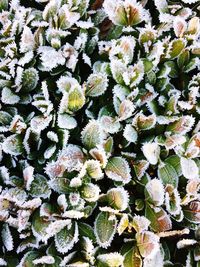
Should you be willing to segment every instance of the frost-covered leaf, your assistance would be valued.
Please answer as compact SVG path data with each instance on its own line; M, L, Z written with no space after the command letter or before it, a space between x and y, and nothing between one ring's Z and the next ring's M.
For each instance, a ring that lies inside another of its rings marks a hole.
M106 76L104 75L106 74L98 73L99 74L94 73L89 76L86 85L86 94L87 96L96 97L102 95L106 90L108 85L108 81Z
M147 257L151 258L156 254L159 249L159 237L155 234L149 231L145 231L141 233L137 233L136 236L137 246L142 257L147 258Z
M91 149L99 145L103 142L103 133L102 128L99 122L95 121L96 120L91 120L86 126L81 133L82 141L82 142L87 149Z
M155 178L151 180L146 184L145 191L146 200L151 203L155 205L156 206L161 206L163 204L164 200L164 189L163 185L161 181Z
M58 125L59 127L65 129L74 129L77 125L77 121L71 116L69 114L63 113L64 114L59 114L58 117L58 121L57 119Z
M85 103L85 98L84 93L82 89L83 88L76 87L71 89L70 89L68 97L68 109L73 112L75 112L82 108Z
M132 125L128 124L127 124L124 130L124 131L123 135L128 142L132 142L135 143L137 141L138 135L136 130L134 129Z
M170 58L173 59L177 57L182 51L185 47L185 41L182 39L179 39L172 41L169 54Z
M117 220L115 216L114 215L112 216L107 212L100 212L96 218L94 226L94 229L97 242L98 243L100 247L106 248L110 246L115 234L117 225Z
M34 265L33 261L37 258L39 257L39 253L36 251L28 251L30 252L26 252L20 262L17 266L17 267L21 267L25 266L30 267L34 267Z
M74 245L74 244L78 242L78 237L79 233L78 230L78 226L76 222L75 222L68 226L67 226L63 229L57 234L56 233L55 239L55 243L57 251L63 254L68 252Z
M138 248L135 246L129 250L124 256L124 263L123 261L124 267L142 267L142 259L139 252Z
M113 208L121 211L125 210L128 206L129 198L128 192L123 188L121 187L117 187L119 188L113 188L108 191L106 195L107 196L107 200L109 204L109 206L113 207Z
M145 143L142 147L142 151L144 155L149 162L150 164L155 165L157 164L159 159L160 153L160 148L158 144L156 143Z
M33 216L32 223L32 231L34 236L39 240L40 240L44 241L48 239L48 236L46 230L50 224L51 223L44 218L46 217L40 217L40 214L38 209L34 214Z
M131 223L131 224L138 234L139 233L140 233L147 230L150 224L150 221L146 218L143 216L135 215L133 218L133 219Z
M177 188L179 179L176 171L173 166L166 162L167 163L161 163L158 167L158 177L162 182L165 185L170 184Z
M181 157L181 160L180 160L182 172L184 177L188 179L198 178L199 176L199 169L197 165L193 159L185 158L186 157Z
M3 244L5 247L7 251L12 251L14 247L14 245L12 235L9 227L8 224L4 224L2 228L1 235L3 243Z
M100 162L97 160L89 160L85 162L86 168L86 170L89 176L96 180L102 179L104 175L102 171Z
M81 190L81 194L84 199L89 202L95 202L97 201L99 197L100 189L97 185L91 183L87 183L89 184L84 185Z
M115 181L117 181L121 182L125 184L129 182L131 178L130 172L130 168L127 162L124 158L120 157L112 157L114 158L110 158L106 166L105 171L107 176L111 179Z
M110 0L106 0L103 5L104 8L106 13L108 14L109 18L114 24L118 25L127 26L131 26L136 25L143 21L143 20L147 21L148 19L148 15L145 10L142 6L143 5L139 4L136 0L132 1L127 0L125 1L121 1L119 0L114 3Z
M129 224L128 214L127 216L127 214L123 214L121 218L117 227L117 231L120 236L124 231L125 231Z
M22 75L22 85L25 92L29 92L33 90L37 85L39 78L37 70L33 68L29 68L25 70L24 71Z
M149 115L150 116L145 116L145 115L141 113L142 114L136 115L136 117L134 119L133 123L135 126L137 128L141 130L148 130L154 127L156 123L156 118L155 114Z
M146 205L145 215L147 219L151 222L150 227L153 231L158 232L166 231L171 229L172 228L172 224L171 220L169 216L164 210L163 208L159 207L160 208L156 207L155 208L148 206L150 205Z
M10 89L6 87L4 87L1 94L1 99L4 104L7 104L12 105L18 103L20 101L20 97L16 94Z
M200 207L200 202L198 201L194 201L190 202L187 206L183 208L184 215L187 220L195 224L199 224L200 220L200 211L199 213Z
M23 153L23 149L22 136L19 134L15 134L11 135L5 139L2 145L3 151L8 154L15 156L21 155Z
M123 266L123 262L124 258L120 253L115 252L113 253L102 254L97 257L98 262L97 265L99 267L119 267Z
M169 213L173 215L177 215L180 214L181 210L181 205L180 207L181 201L181 199L178 190L171 185L169 185L166 187L165 202L166 208Z
M32 182L30 186L30 191L29 191L32 196L35 197L48 198L50 196L51 192L51 191L47 182L47 179L42 175L37 174Z

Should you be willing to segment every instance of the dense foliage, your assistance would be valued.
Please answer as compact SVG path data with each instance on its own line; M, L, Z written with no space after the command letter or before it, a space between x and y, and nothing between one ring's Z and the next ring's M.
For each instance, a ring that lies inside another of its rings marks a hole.
M164 0L18 0L0 0L0 205L0 266L19 267L49 266L88 267L164 267L177 266L196 267L200 266L200 75L200 0L181 0L177 2Z

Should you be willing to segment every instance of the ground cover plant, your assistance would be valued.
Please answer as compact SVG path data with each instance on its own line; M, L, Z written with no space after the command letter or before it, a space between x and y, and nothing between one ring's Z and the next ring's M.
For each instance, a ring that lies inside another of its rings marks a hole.
M200 266L200 84L200 0L169 1L165 0L20 0L0 0L0 191L0 266L19 267L45 266L50 267L150 267L175 266L196 267Z

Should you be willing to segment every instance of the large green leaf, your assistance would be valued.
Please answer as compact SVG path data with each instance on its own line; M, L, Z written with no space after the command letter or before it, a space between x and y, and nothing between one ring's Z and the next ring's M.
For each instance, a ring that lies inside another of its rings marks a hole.
M105 248L109 247L112 241L116 231L117 221L116 217L113 214L112 218L108 212L100 212L97 217L94 224L95 234L97 242L101 247Z
M58 251L58 252L63 253L63 254L68 252L74 245L78 240L79 231L78 230L78 224L75 222L74 222L69 226L67 226L60 231L60 232L55 235L55 244Z
M177 172L174 168L173 166L166 162L165 163L161 163L158 167L158 177L160 178L164 185L170 184L174 186L175 187L179 186L178 185L178 176Z
M34 197L38 197L47 198L49 197L51 193L51 188L50 190L49 186L47 182L47 179L42 175L37 174L34 179L32 183L31 182L30 190L30 194Z
M146 218L151 222L150 227L153 231L157 232L161 232L169 230L173 227L172 226L171 220L169 216L164 210L163 208L159 207L154 208L149 205L146 205L145 214Z
M135 246L127 252L124 256L124 267L142 267L142 259L140 255L137 247Z
M111 179L115 181L123 182L125 184L129 182L131 178L129 165L125 159L121 157L112 157L114 158L110 158L107 165L105 169L106 175Z

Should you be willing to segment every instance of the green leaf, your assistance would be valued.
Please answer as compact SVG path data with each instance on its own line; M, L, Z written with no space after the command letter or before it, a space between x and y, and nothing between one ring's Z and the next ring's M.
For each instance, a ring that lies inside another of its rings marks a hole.
M173 59L177 57L182 51L185 47L186 43L185 44L184 40L180 39L178 39L171 42L172 46L171 50L169 54L171 59Z
M131 178L129 165L125 159L121 157L112 157L114 158L110 158L106 166L105 171L107 176L111 179L115 181L123 182L125 184L129 182Z
M110 40L119 38L121 36L123 28L123 26L113 25L113 26L110 30L107 36L107 40Z
M97 240L96 239L93 228L88 224L81 222L78 223L79 231L79 235L83 237L87 237L93 241Z
M5 139L2 145L3 151L8 154L15 156L21 155L23 153L23 149L22 136L19 134L14 134L10 136Z
M91 120L86 126L83 130L81 134L82 138L82 142L83 144L88 150L93 148L99 145L103 142L103 133L101 125L96 121L95 120Z
M75 118L74 118L68 114L64 113L60 114L58 114L58 118L57 121L58 127L62 128L63 129L73 129L77 126L77 122Z
M86 85L86 95L92 97L96 97L102 95L106 90L108 85L108 81L106 76L104 74L100 73L94 73L89 76Z
M175 187L179 186L178 185L178 175L176 171L173 166L168 163L161 163L158 167L158 176L160 180L161 178L161 182L162 181L164 185L170 184L174 186Z
M25 92L29 92L33 90L37 85L39 79L38 72L36 69L32 68L28 68L23 71L22 78L22 83L23 89Z
M97 242L99 246L105 248L109 247L111 243L116 232L117 220L114 214L112 217L108 212L100 212L97 217L95 221L94 228L94 230Z
M181 176L182 175L182 171L180 161L180 157L177 155L173 155L169 157L163 162L170 164L175 170L176 171L178 176Z
M9 125L11 122L13 117L7 112L3 111L0 111L0 123L2 126Z
M34 260L39 257L39 253L35 251L30 251L26 253L23 257L20 263L20 266L33 267L35 267L35 264L33 264L33 260Z
M159 207L160 208L156 207L157 208L150 207L150 205L146 205L145 213L145 217L151 222L150 227L153 231L157 232L161 232L169 230L173 227L172 226L171 220L169 216L164 210L163 208Z
M135 245L132 249L127 252L124 256L124 267L142 267L142 259L140 255L137 247Z
M124 258L120 253L116 252L112 253L110 253L98 255L97 258L97 267L119 267L123 266L123 262Z
M69 91L68 102L68 109L73 112L75 112L82 108L85 103L85 98L84 93L82 89L83 88L76 87L74 88Z
M38 209L34 214L33 216L32 223L32 231L34 236L39 240L45 241L47 238L47 234L46 230L47 228L50 224L51 223L44 218L45 217L40 217L40 213Z
M184 216L188 221L193 223L198 224L200 223L200 202L198 201L193 201L191 202L187 205L188 206L183 207Z
M188 49L185 49L185 51L184 49L178 57L177 61L179 68L182 68L188 64L190 59L190 53Z
M128 206L129 196L127 191L122 187L117 187L119 188L113 188L108 191L106 197L107 195L107 200L109 204L109 206L113 207L113 208L121 211L125 210Z
M55 244L58 251L59 252L63 254L68 252L74 245L74 244L78 242L78 234L79 236L78 226L77 222L73 222L70 226L70 229L68 225L57 234L55 236Z
M7 10L8 8L8 0L1 0L0 5L0 12L4 11L2 10Z
M30 191L31 196L35 197L48 198L50 196L51 192L51 191L47 182L47 179L42 175L37 174L34 179L32 183L31 182Z

